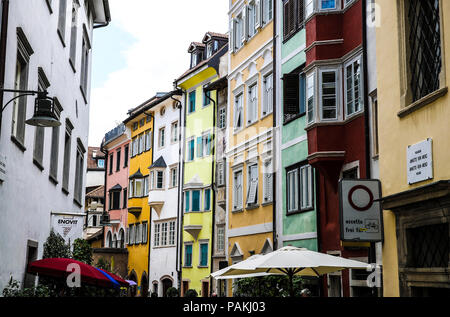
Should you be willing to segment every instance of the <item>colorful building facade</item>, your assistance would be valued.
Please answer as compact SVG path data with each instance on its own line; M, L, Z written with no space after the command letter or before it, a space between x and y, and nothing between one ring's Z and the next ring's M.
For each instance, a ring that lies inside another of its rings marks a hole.
M266 253L273 250L274 238L273 176L273 166L277 163L273 161L274 144L273 131L274 122L273 115L274 106L273 99L274 78L273 71L273 1L231 1L229 15L231 40L230 45L228 79L228 126L226 154L228 170L227 177L228 190L227 195L227 232L229 264L237 263L254 254ZM228 295L232 295L232 288L230 284Z
M448 93L450 66L450 27L450 3L446 1L399 1L380 0L375 1L381 13L379 26L376 31L377 53L379 124L379 165L383 196L384 235L383 254L383 296L439 296L448 297L450 288L449 280L449 181L450 177L449 160L449 133L450 101Z
M194 42L189 46L191 61L190 69L175 81L177 88L182 89L184 94L184 126L183 166L183 212L181 256L182 268L181 295L185 294L188 289L195 289L200 296L207 298L210 294L211 259L213 242L213 219L215 207L214 178L215 168L215 116L217 105L216 91L204 92L204 86L218 79L219 58L227 53L227 35L209 32L204 35L202 43Z
M149 180L149 167L153 162L153 136L154 127L153 116L150 110L153 102L159 98L158 95L129 112L129 117L123 122L131 134L128 186L128 231L126 234L126 241L128 252L128 278L138 283L135 295L144 297L148 296L149 288L149 266L150 238L149 240L151 218L150 207L148 204Z

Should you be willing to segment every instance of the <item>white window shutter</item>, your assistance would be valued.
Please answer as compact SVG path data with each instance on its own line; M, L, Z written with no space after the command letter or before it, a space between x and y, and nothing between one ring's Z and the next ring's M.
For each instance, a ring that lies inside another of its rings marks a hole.
M243 29L242 27L242 29L243 31L241 35L241 41L243 45L247 40L248 38L248 13L247 15L248 10L248 6L247 5L243 11L242 16Z
M230 34L229 43L229 49L231 52L235 52L235 30L236 30L235 26L236 20L234 19L232 19L231 22L229 36Z
M261 0L256 0L255 3L256 16L255 25L255 29L257 29L261 27L262 23L262 11Z

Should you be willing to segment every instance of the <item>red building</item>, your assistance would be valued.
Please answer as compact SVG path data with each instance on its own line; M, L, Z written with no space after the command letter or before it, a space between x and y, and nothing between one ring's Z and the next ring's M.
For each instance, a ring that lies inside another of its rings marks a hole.
M309 162L317 171L318 230L319 242L319 251L348 258L368 261L368 244L360 243L346 243L341 241L340 234L338 183L340 178L368 178L367 157L366 119L364 77L364 35L365 19L363 10L365 0L306 0L305 4L306 48L306 63L305 67L307 112L308 158ZM364 274L346 271L323 279L325 296L363 296L371 294L371 289L366 288Z

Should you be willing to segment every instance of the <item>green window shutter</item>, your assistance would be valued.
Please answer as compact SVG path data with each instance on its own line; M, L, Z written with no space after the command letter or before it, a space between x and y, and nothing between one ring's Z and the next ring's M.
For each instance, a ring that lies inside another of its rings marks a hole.
M299 90L299 74L285 74L283 78L283 90L284 98L283 103L284 115L296 115L299 111L299 101L300 97Z

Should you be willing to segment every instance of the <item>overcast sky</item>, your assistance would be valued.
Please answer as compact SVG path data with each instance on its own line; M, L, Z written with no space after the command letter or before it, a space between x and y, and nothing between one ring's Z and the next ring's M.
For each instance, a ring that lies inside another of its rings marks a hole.
M192 41L200 42L207 31L228 33L228 0L109 0L112 18L111 24L105 28L96 29L94 33L91 102L89 146L99 146L106 132L114 128L125 119L128 110L137 106L149 99L158 92L170 91L173 87L173 81L188 69L190 60L187 50Z

